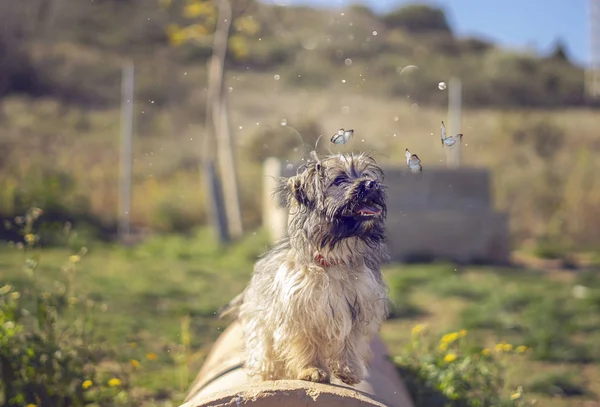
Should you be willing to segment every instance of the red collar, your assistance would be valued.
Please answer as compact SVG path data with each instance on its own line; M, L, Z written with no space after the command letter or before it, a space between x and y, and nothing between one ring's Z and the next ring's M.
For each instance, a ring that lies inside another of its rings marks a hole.
M335 266L340 264L344 264L344 262L329 262L319 253L318 252L315 256L315 261L323 267L328 267Z

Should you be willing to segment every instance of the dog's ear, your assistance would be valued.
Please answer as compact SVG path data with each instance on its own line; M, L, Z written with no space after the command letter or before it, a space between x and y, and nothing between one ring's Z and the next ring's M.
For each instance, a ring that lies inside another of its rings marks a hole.
M290 207L293 201L295 201L302 205L308 206L309 202L306 192L302 184L301 175L297 175L289 178L283 178L279 180L277 187L274 194L279 198L281 206Z

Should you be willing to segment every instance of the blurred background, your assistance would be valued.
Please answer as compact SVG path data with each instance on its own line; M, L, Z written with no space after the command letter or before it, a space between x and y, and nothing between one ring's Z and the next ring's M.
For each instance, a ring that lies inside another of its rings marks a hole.
M210 347L228 321L215 320L215 311L245 287L256 257L272 242L272 232L263 215L264 161L275 156L284 169L295 169L319 139L318 152L334 148L328 141L339 127L355 129L354 139L334 151L371 151L382 166L404 168L406 147L421 157L423 167L455 172L439 142L441 119L464 134L459 167L483 169L489 173L492 209L506 214L511 266L455 264L448 260L388 265L386 274L396 306L382 333L403 371L417 405L487 405L496 405L597 406L600 392L600 250L600 162L594 158L600 150L600 2L591 0L530 2L264 0L31 0L0 2L0 217L5 227L0 229L0 324L7 341L1 342L0 405L178 405ZM466 367L498 348L499 358L487 362L507 364L484 385L473 385L475 372L442 362L449 348L430 350L441 361L433 377L424 374L426 363L405 349L410 337L429 331L433 336L463 329L469 332L455 351ZM458 79L461 87L458 116L449 117L449 93ZM72 404L58 404L58 393ZM53 368L46 362L61 359Z

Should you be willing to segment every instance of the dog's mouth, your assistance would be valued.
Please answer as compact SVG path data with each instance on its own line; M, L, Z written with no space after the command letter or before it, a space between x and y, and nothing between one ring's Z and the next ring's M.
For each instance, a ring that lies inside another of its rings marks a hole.
M358 205L354 208L353 213L355 217L365 219L379 217L382 213L382 209L377 205L373 203L363 203Z

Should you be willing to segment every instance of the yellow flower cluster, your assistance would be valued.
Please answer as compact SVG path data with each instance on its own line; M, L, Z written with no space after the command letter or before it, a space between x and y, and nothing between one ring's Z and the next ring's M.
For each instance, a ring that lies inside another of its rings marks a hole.
M445 363L450 363L456 360L457 359L457 355L453 353L449 353L445 355L443 360L444 360Z
M154 353L150 352L146 354L146 358L150 360L157 360L158 356Z
M502 342L497 344L493 347L493 351L497 353L506 353L510 352L514 350L520 354L527 352L529 348L526 346L522 345L515 347L511 344ZM492 349L488 348L484 348L480 353L484 356L488 356L492 353Z
M417 335L422 332L425 328L425 325L423 324L418 324L414 326L411 331L412 335Z
M117 387L121 385L122 383L120 379L116 378L111 378L107 383L109 387Z
M85 390L92 386L93 384L94 383L90 380L85 380L82 384L82 388Z
M37 236L33 234L29 233L24 236L24 239L27 244L34 244L37 240Z
M440 342L439 349L443 351L447 350L449 345L456 341L460 338L464 337L467 335L468 331L463 329L457 332L453 332L446 334L441 338Z

